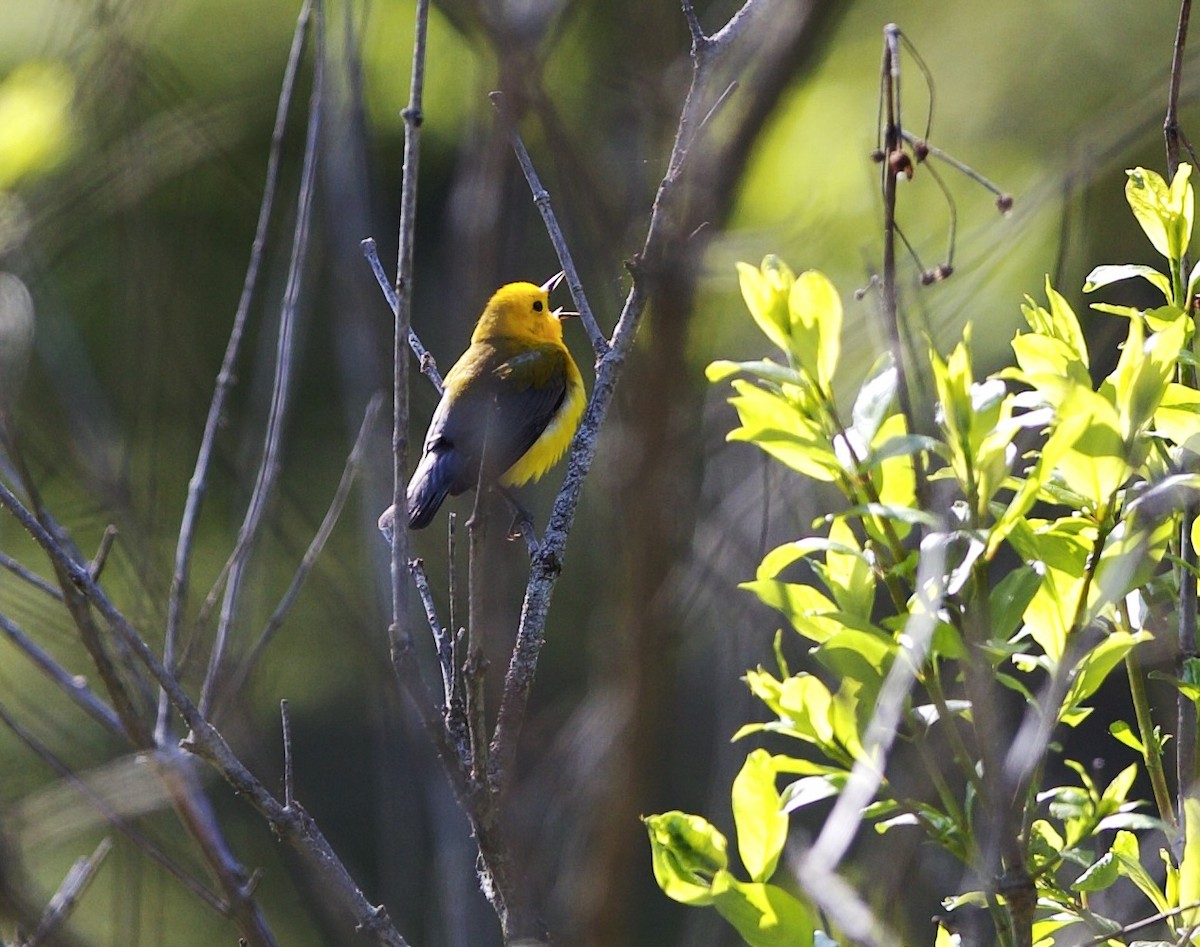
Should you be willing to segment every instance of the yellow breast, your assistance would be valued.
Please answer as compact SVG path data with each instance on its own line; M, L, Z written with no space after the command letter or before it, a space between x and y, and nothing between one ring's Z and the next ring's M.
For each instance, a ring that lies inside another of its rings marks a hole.
M530 481L537 481L560 460L569 445L577 429L586 404L586 397L582 377L575 363L568 355L567 362L567 389L561 405L542 433L526 453L501 476L500 483L504 486L518 486Z

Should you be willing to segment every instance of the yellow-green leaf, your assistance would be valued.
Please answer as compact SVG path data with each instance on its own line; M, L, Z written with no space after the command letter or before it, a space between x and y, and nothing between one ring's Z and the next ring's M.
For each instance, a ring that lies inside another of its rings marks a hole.
M1178 168L1170 187L1157 172L1138 167L1127 171L1126 197L1135 216L1151 243L1160 254L1171 260L1181 260L1190 240L1194 210L1194 196L1189 180L1191 165L1183 164Z
M740 261L737 265L739 282L745 304L755 322L770 341L785 352L790 352L790 321L788 313L788 297L794 277L790 269L773 255L764 259L761 269Z
M840 296L830 280L820 271L807 271L799 275L792 286L788 304L790 315L792 352L795 358L824 392L832 392L832 381L839 360L843 310Z
M667 896L684 904L705 905L714 902L710 888L713 876L728 867L727 842L723 834L701 817L675 810L641 819L648 830L652 851L652 862L656 881Z
M767 881L774 873L788 833L788 821L776 783L778 773L770 753L757 748L748 755L732 786L732 807L737 836L738 851L751 880L759 882Z
M714 877L712 889L714 907L738 932L749 947L805 947L812 944L816 924L813 913L797 899L779 887L767 884L741 882L725 870Z

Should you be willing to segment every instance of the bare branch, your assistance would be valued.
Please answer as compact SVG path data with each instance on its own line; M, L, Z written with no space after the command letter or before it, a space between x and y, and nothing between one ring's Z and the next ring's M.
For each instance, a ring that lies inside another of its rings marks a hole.
M36 947L46 941L66 920L94 877L112 845L111 839L106 837L99 843L91 856L81 858L76 861L51 899L33 935L22 943L22 947Z
M506 129L515 154L532 192L534 202L540 214L565 275L566 281L592 346L597 363L608 351L608 342L599 327L584 292L570 251L551 205L550 196L543 186L512 118L505 110L502 92L491 92L489 97L500 116Z
M17 624L4 615L0 613L0 630L72 700L113 735L125 738L126 732L117 714L97 695L88 687L84 678L79 675L73 675L59 664L35 642L25 634Z
M438 619L436 606L423 561L419 559L412 559L409 564L410 573L424 609L434 642L438 660L439 670L442 678L445 707L449 708L453 697L455 670L451 636Z
M418 177L429 6L429 0L419 0L416 5L409 102L404 112L404 146L395 292L396 297L393 358L393 488L390 574L391 578L392 618L388 631L394 664L399 654L411 646L411 635L408 625L408 531L406 511L406 481L409 409L409 376L407 351L411 329L414 248ZM414 692L414 700L420 700L419 692Z
M49 596L61 602L64 598L60 589L3 552L0 552L0 566Z
M1182 134L1179 123L1178 108L1182 81L1183 63L1190 18L1191 0L1181 0L1173 52L1167 104L1163 127L1166 147L1168 180L1173 178L1179 163L1179 150Z
M364 254L388 303L394 317L398 315L400 302L395 289L388 278L379 259L375 238L368 237L360 242ZM437 368L435 360L422 343L410 326L408 332L408 343L419 364L421 372L428 378L440 395L443 389L443 380Z
M284 756L284 808L291 809L294 805L294 778L290 718L288 700L280 699L280 706L282 734Z
M115 525L110 524L105 529L95 555L89 564L89 569L94 579L99 579L119 531Z
M123 834L147 856L180 882L187 891L220 915L229 916L229 905L181 866L132 823L115 810L65 763L0 707L0 720L29 749L45 763L112 827Z

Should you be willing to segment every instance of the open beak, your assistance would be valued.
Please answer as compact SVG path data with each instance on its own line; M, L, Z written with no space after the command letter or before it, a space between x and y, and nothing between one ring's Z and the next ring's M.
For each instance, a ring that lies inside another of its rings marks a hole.
M565 276L565 271L559 271L542 285L540 289L548 294L552 292L562 281Z
M565 271L560 271L540 286L541 290L549 294L562 282L565 276ZM564 311L564 307L559 307L551 311L551 315L559 319L571 317L577 317L580 313Z

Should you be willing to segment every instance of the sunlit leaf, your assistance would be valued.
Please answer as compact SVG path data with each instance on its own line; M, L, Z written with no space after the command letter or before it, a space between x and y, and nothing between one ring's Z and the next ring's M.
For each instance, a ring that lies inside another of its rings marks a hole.
M774 885L742 882L726 871L721 871L714 878L712 887L713 903L719 914L734 927L749 947L790 947L811 943L816 925L815 916L805 905L782 889Z
M794 278L791 270L775 256L769 256L764 259L761 269L742 262L737 263L739 283L745 304L756 324L772 343L785 352L790 352L790 320L788 310L788 298Z
M1147 237L1158 252L1169 259L1180 260L1186 252L1191 232L1194 204L1192 189L1188 180L1191 170L1190 165L1181 163L1170 186L1156 172L1139 167L1127 171L1126 196L1132 210Z
M1118 862L1110 852L1102 856L1075 880L1071 885L1072 890L1091 892L1104 890L1112 885L1119 876Z
M1179 866L1179 879L1178 904L1190 906L1200 904L1200 800L1189 794L1183 802L1185 835L1182 859ZM1200 908L1192 906L1181 913L1180 921L1186 927L1193 928L1200 923Z
M767 881L774 872L787 835L788 821L776 783L777 774L771 754L758 748L748 755L732 786L732 808L737 837L739 855L753 881Z
M1124 265L1103 265L1095 267L1087 276L1083 288L1083 292L1090 292L1118 281L1139 277L1145 279L1161 291L1165 299L1169 300L1171 295L1170 278L1152 267L1144 265L1126 264Z
M839 361L843 312L841 299L836 289L825 275L817 271L806 271L796 278L789 295L788 306L790 315L791 349L796 359L812 377L823 391L831 393L833 377Z
M650 837L654 875L659 886L668 897L685 904L703 905L712 903L711 883L714 875L728 866L727 841L721 833L703 818L676 810L642 818Z
M852 409L850 434L860 455L865 454L875 437L895 398L898 384L898 372L891 354L886 352L876 364L860 388Z

